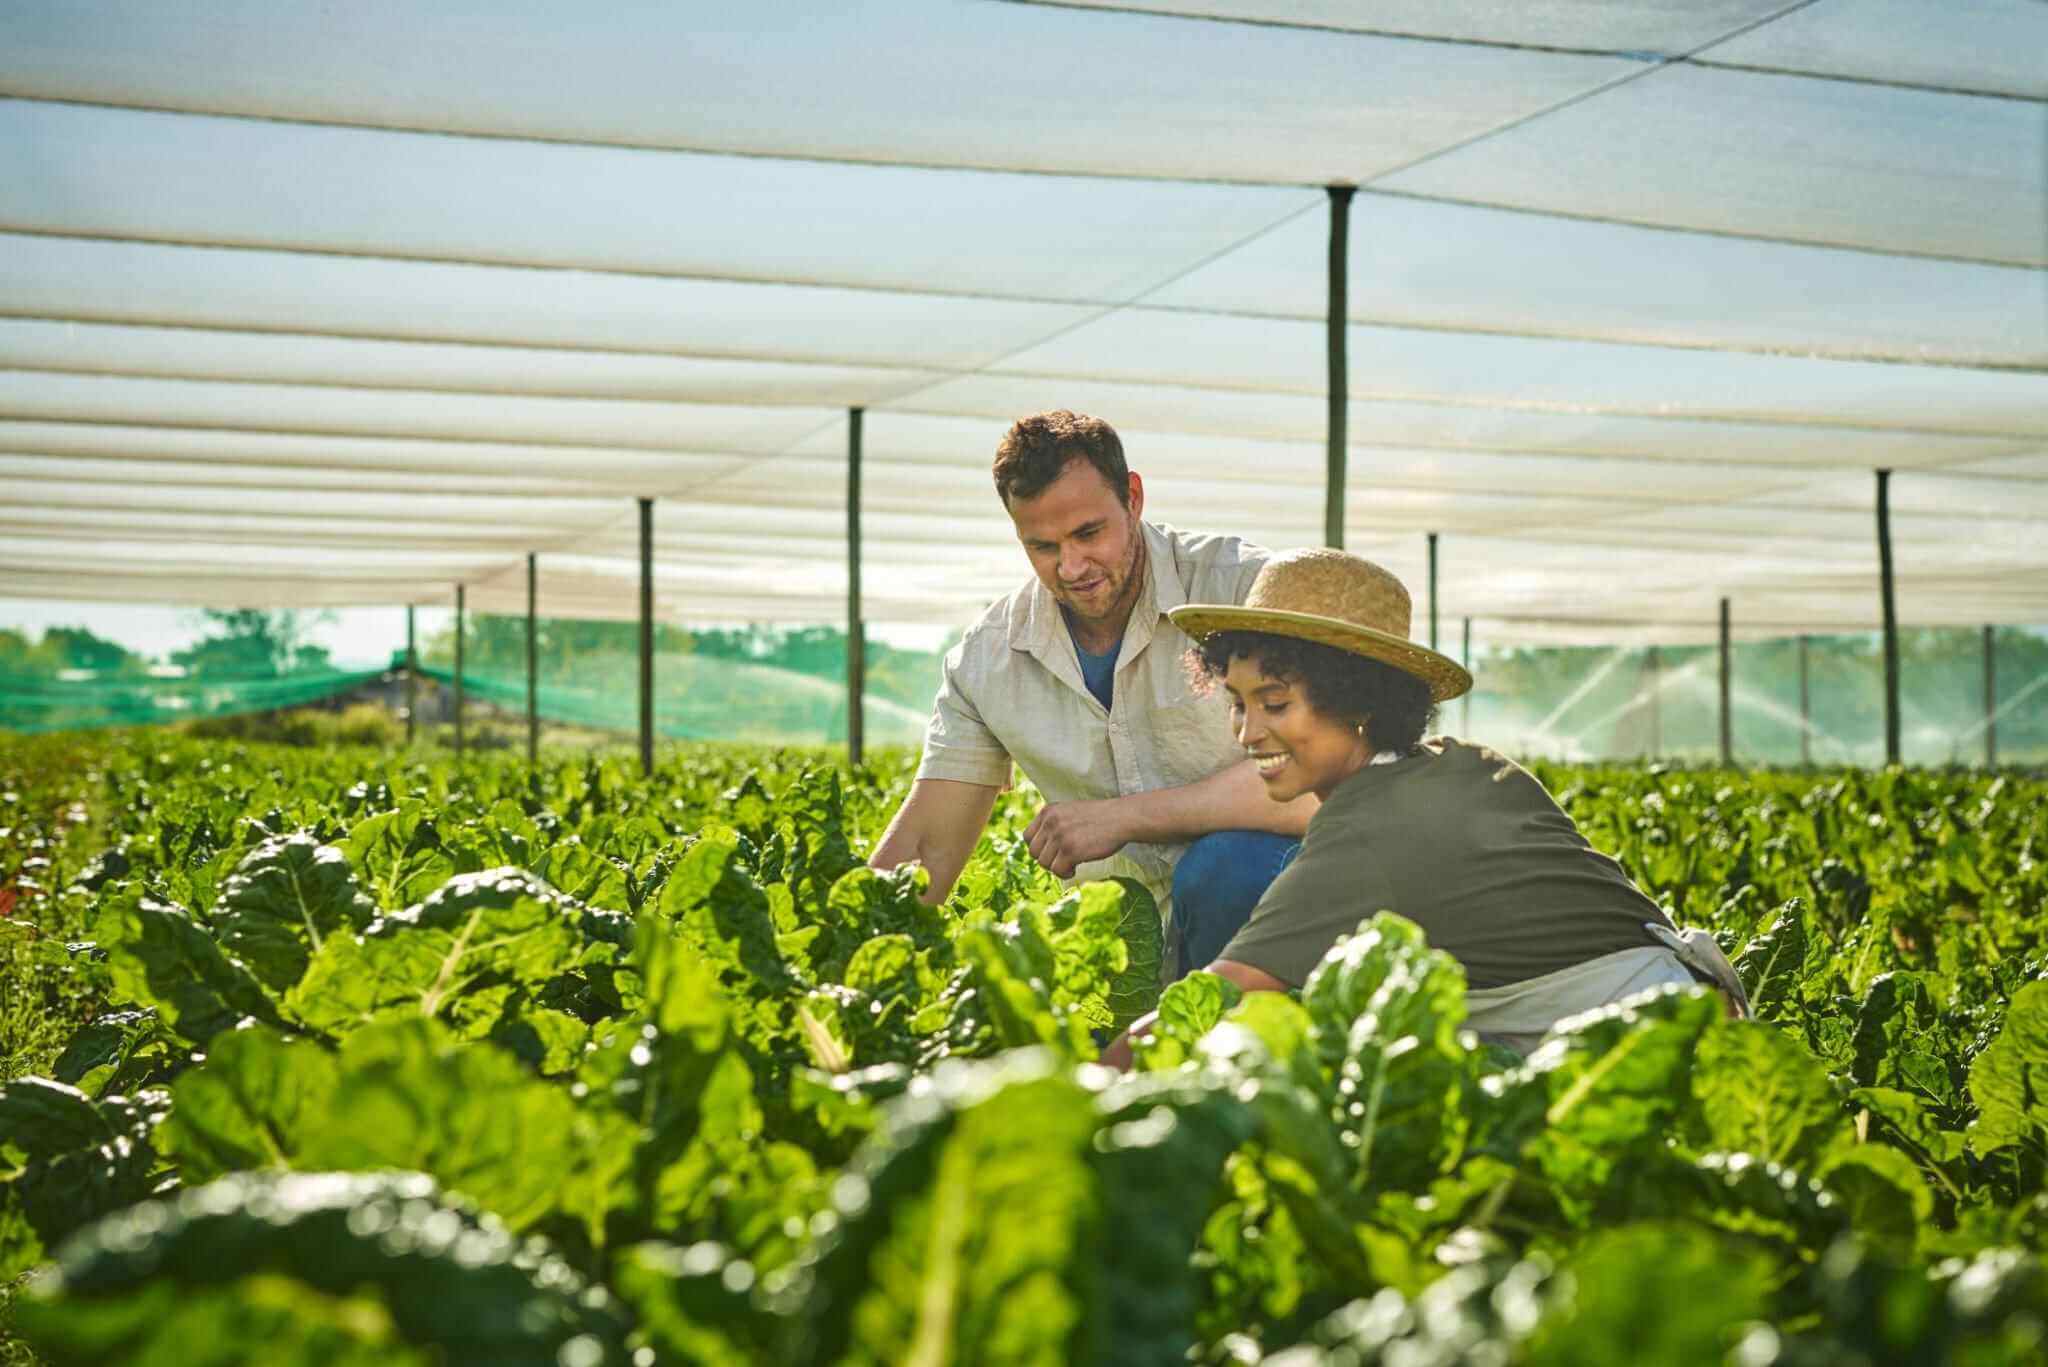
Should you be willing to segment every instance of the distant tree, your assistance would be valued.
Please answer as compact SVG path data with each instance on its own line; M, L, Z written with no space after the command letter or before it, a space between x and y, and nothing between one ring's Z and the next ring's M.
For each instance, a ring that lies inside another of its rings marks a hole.
M31 644L23 631L0 630L0 671L48 679L64 671L85 670L96 674L122 676L143 674L148 669L148 660L82 627L47 627L40 642Z
M276 675L299 669L320 667L328 664L327 648L314 645L305 638L317 627L335 620L334 612L291 609L208 609L200 614L209 634L190 646L171 653L170 660L197 674Z
M30 675L43 673L41 662L34 654L34 647L25 633L12 629L0 629L0 674Z
M621 660L638 654L638 625L636 621L557 618L537 618L536 650L538 670L544 679L571 679L581 671L616 671ZM463 634L465 672L524 675L526 659L526 620L523 615L467 614ZM452 623L420 640L419 649L421 663L440 669L451 669L454 661L455 634ZM687 653L693 648L690 632L670 624L655 623L654 644L657 654Z

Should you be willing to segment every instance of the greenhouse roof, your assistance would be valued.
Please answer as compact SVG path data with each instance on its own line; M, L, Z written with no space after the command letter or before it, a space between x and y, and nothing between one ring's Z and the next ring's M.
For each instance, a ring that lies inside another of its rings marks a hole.
M447 603L524 612L526 554L538 552L544 614L628 617L637 611L638 497L654 497L657 606L670 619L833 620L846 610L848 409L863 408L864 615L879 622L960 622L1027 573L987 474L994 443L1016 415L1067 406L1114 422L1160 520L1288 547L1323 539L1328 184L1350 185L1347 547L1386 563L1423 596L1426 532L1441 534L1441 611L1499 640L1700 639L1723 596L1748 633L1869 629L1879 621L1874 469L1889 468L1900 619L1910 625L2048 621L2048 6L2033 0L1564 0L1543 4L1257 0L1029 4L909 0L733 6L166 0L14 0L0 12L0 571L6 596L232 605Z

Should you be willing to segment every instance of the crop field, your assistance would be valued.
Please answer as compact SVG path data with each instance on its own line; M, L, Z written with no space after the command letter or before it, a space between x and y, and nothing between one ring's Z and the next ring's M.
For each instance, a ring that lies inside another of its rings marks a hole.
M911 775L904 756L853 769L817 754L707 746L667 751L651 780L624 759L411 758L114 735L0 741L0 1363L169 1365L1032 1364L1845 1364L2041 1362L2048 1330L2048 783L2015 774L1538 769L1584 831L1686 924L1711 926L1743 975L1760 1019L1731 1022L1703 989L1668 989L1572 1020L1523 1061L1463 1032L1463 975L1402 920L1381 915L1334 949L1296 1000L1197 975L1168 989L1135 1074L1096 1067L1098 1040L1156 1004L1159 918L1135 885L1058 886L1021 843L1032 794L1009 793L948 904L923 907L915 880L862 867Z

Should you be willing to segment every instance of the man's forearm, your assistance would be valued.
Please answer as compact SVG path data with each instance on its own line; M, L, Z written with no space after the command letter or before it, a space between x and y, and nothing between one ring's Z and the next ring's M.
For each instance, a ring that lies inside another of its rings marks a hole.
M1131 841L1151 843L1182 843L1219 830L1257 830L1299 838L1320 803L1312 794L1282 804L1269 798L1252 762L1248 759L1194 783L1116 798Z
M1000 790L994 787L941 780L919 780L868 859L869 866L886 871L914 861L923 865L930 879L923 901L935 905L943 901L964 868Z
M1081 864L1105 858L1132 843L1185 843L1219 830L1253 830L1300 838L1319 802L1308 794L1284 805L1269 799L1252 763L1247 760L1192 784L1117 797L1052 803L1042 808L1025 832L1033 857L1061 878L1072 876Z
M885 871L893 870L906 864L917 863L925 868L929 880L927 888L921 899L928 905L937 905L943 902L964 868L966 859L947 848L934 846L937 842L919 838L919 832L892 828L875 849L867 862L870 867Z

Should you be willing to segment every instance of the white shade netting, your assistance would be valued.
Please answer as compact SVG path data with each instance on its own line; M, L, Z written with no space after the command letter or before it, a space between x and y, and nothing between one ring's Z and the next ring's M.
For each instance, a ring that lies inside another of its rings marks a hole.
M996 440L1018 414L1068 406L1116 423L1156 519L1285 548L1324 539L1329 183L1360 186L1350 208L1345 543L1426 590L1425 534L1439 534L1439 616L1475 619L1490 642L1708 641L1724 597L1747 635L1868 630L1879 619L1874 470L1889 469L1900 620L1915 626L2048 622L2048 5L1732 1L1588 5L1248 3L783 5L746 13L646 4L604 16L534 0L476 15L436 5L32 3L0 14L0 596L230 606L449 603L459 582L476 611L524 612L527 554L539 555L542 613L623 618L638 613L638 498L653 498L656 611L669 620L835 621L846 613L848 409L862 409L862 613L872 621L958 624L1019 581L1025 566L986 472Z

